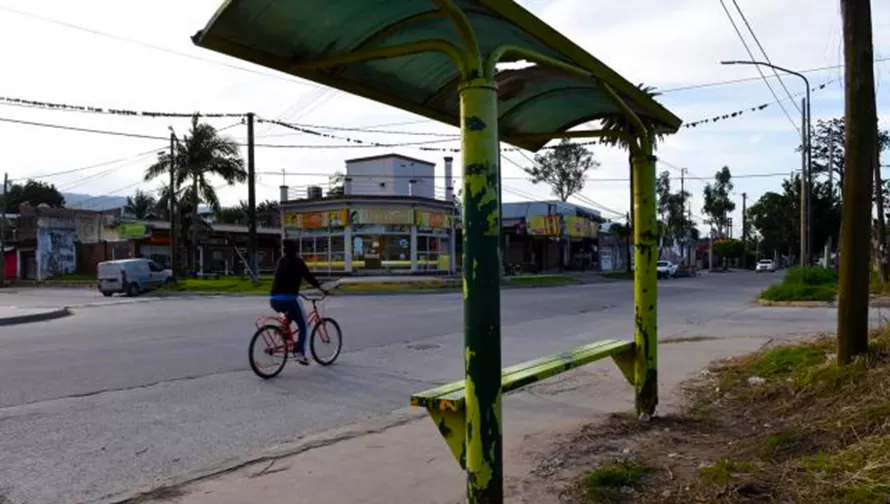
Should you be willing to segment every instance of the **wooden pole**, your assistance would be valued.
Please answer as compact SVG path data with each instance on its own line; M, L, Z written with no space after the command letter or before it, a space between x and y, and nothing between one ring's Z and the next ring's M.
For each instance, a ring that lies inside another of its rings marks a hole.
M845 70L845 161L843 223L838 295L838 365L848 364L854 356L866 353L868 349L868 316L870 259L870 230L872 202L873 163L877 146L876 111L874 79L872 28L870 0L841 0L844 40Z

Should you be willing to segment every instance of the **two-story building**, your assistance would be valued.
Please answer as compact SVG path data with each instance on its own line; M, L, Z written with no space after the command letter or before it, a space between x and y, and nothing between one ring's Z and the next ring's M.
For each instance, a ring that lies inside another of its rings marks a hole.
M343 195L322 197L318 188L310 188L305 197L290 198L287 187L282 186L281 205L283 232L286 238L299 242L299 252L313 270L330 274L431 273L453 273L457 268L457 228L459 220L453 194L451 158L445 158L444 169L443 199L437 199L435 164L426 161L396 154L347 160Z

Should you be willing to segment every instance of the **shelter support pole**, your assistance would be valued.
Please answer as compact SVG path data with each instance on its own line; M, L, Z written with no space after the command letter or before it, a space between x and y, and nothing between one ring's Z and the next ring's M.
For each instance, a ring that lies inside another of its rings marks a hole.
M463 279L466 397L466 440L467 502L471 504L498 504L503 502L503 453L501 385L500 297L499 236L501 231L498 195L498 140L497 91L493 80L479 78L466 83L460 91L464 188Z
M634 336L636 355L634 370L635 378L635 403L638 416L647 418L654 414L658 399L657 360L657 279L656 264L657 260L656 229L656 173L652 141L648 135L641 138L641 151L633 156L633 194L635 263L634 282Z

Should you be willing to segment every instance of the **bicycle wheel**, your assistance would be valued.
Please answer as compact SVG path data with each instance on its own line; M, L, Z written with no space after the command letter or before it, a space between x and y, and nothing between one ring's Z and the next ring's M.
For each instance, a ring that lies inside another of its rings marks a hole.
M342 348L342 333L339 325L333 318L324 318L315 325L312 331L310 341L310 349L313 359L320 364L324 366L332 364L338 357Z
M283 330L279 327L274 325L266 325L258 329L251 340L249 348L249 355L250 365L255 374L264 379L276 377L283 369L288 359L288 342Z

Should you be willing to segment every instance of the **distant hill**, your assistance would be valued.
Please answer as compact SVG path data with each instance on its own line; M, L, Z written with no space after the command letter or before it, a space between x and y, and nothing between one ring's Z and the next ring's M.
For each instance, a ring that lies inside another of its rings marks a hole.
M127 196L93 196L88 194L68 193L63 192L62 195L65 200L65 205L67 208L91 210L105 210L119 208L125 206L127 201Z
M127 200L127 196L93 196L88 194L72 193L67 193L63 192L62 195L65 200L65 206L68 208L99 211L102 210L117 209L126 206ZM205 205L199 205L199 212L204 213L210 212L210 208Z

